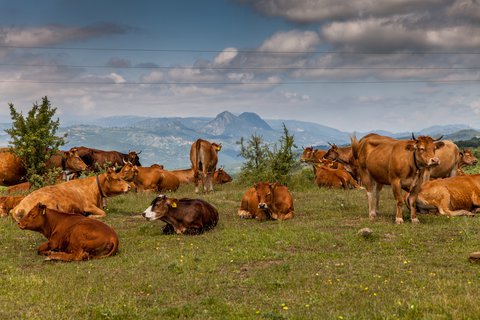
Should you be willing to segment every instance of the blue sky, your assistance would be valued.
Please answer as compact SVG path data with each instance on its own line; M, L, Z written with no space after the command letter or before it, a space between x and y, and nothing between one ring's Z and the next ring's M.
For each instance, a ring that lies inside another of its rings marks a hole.
M34 102L47 94L63 122L116 115L167 116L213 116L225 110L235 113L250 111L268 119L295 119L314 122L351 132L379 129L394 131L410 131L441 124L466 124L480 129L480 2L473 0L396 0L376 2L369 0L346 1L330 0L220 0L198 1L173 0L153 1L73 1L69 0L17 1L0 1L0 105L0 121L9 121L8 103L12 101L17 109L29 110Z

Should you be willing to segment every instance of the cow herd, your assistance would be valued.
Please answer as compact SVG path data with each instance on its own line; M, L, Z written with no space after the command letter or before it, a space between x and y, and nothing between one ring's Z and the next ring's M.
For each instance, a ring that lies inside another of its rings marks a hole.
M37 231L43 234L48 240L37 248L38 253L46 256L47 260L81 260L106 257L115 254L118 248L118 237L113 229L96 218L105 217L106 198L134 190L138 192L151 191L155 192L174 191L182 184L193 183L197 194L201 187L204 192L213 191L213 184L231 182L232 178L221 168L217 169L218 153L223 146L199 138L192 145L190 151L191 168L179 170L167 170L161 165L141 166L138 152L125 153L80 147L58 152L47 161L49 168L60 168L63 173L55 184L38 189L25 195L0 197L0 216L11 215L21 229ZM443 141L426 136L413 137L408 140L399 140L376 134L369 134L358 140L353 135L350 146L342 147L331 144L329 150L316 150L311 147L305 149L299 161L312 164L316 184L320 187L365 189L367 193L369 218L377 218L380 192L384 185L390 185L396 202L396 223L403 223L402 208L404 203L410 211L411 222L418 222L417 212L433 212L449 216L472 215L480 209L480 175L465 175L463 167L476 164L477 160L468 149L461 151L452 141ZM173 198L161 194L155 198L142 215L147 220L161 220L165 222L164 234L198 234L213 228L217 225L219 217L217 209L209 203L201 199ZM295 215L292 195L287 187L275 182L259 181L245 191L238 210L238 217L256 219L260 221L293 219ZM9 186L8 192L23 190L28 193L30 186L25 180L26 171L21 162L8 148L0 149L0 185ZM76 178L83 172L91 172L86 178Z

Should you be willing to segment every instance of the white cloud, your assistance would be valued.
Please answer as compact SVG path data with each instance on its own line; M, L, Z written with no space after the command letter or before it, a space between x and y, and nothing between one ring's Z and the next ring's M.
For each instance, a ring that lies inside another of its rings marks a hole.
M153 71L146 75L143 75L140 79L141 82L154 83L163 81L165 79L165 75L163 72L159 71Z
M320 42L319 36L316 32L310 31L303 31L293 30L286 32L279 32L275 34L271 37L265 40L262 44L258 49L258 51L262 51L287 52L310 51L314 49Z
M222 66L227 64L237 56L238 52L236 48L229 47L231 48L226 48L214 58L213 63L216 66Z

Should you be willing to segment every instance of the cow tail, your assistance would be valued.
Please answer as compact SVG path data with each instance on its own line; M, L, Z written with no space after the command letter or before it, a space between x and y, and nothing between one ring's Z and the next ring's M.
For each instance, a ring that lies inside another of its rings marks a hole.
M352 153L355 160L358 160L359 156L358 155L359 147L359 143L356 137L356 135L354 135L350 137L351 141Z
M198 175L198 171L201 170L203 170L202 165L200 158L201 141L199 138L196 142L196 162L197 172L194 174Z

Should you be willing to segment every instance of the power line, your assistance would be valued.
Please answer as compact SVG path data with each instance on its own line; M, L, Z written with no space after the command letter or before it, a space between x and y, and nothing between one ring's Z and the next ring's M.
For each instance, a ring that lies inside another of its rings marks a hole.
M143 66L139 65L135 66L120 66L98 65L80 65L58 64L12 64L0 63L0 66L23 67L31 67L74 68L87 68L110 69L184 69L207 70L479 70L480 66L466 67L293 67L281 67L277 66L267 67L223 67L201 66Z
M480 54L480 51L396 51L359 51L355 52L347 51L328 50L296 51L276 51L254 50L242 50L232 49L214 50L192 49L164 49L142 48L111 48L89 47L65 47L43 46L24 46L4 45L0 45L0 48L11 49L29 49L52 50L68 50L91 51L114 51L147 52L187 53L219 53L226 52L252 54L333 54L356 55L395 55L399 54L424 55L430 54L435 55L476 55Z

